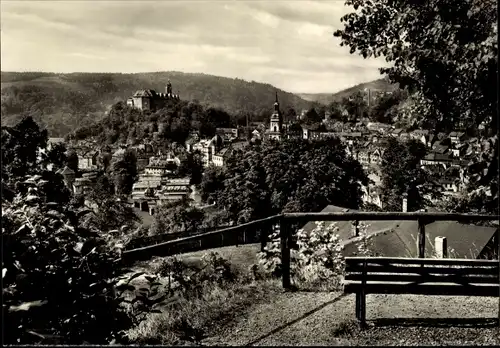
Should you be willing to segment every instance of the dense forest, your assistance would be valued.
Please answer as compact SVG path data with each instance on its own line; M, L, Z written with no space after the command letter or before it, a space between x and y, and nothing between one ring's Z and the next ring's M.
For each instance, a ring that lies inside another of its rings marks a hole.
M195 101L206 107L220 108L234 116L261 120L272 112L276 88L269 84L260 83L203 74L172 72L160 72L129 74L107 73L78 73L64 74L29 72L1 72L2 94L1 99L2 125L14 125L25 115L32 116L38 123L47 128L50 137L63 136L81 126L88 126L101 119L111 106L120 101L124 101L139 89L153 89L164 93L166 83L170 79L175 94L179 94L182 100ZM278 90L281 105L299 110L310 108L313 104L291 93Z
M235 118L221 108L205 107L197 102L190 102L182 100L171 100L165 107L155 112L143 111L129 107L123 102L119 102L111 106L110 111L102 118L87 126L82 126L64 136L68 140L81 140L93 138L102 144L112 144L117 143L135 145L145 141L149 142L155 141L165 145L169 143L183 143L191 131L196 131L205 138L214 136L217 127L232 127L245 121L244 118Z

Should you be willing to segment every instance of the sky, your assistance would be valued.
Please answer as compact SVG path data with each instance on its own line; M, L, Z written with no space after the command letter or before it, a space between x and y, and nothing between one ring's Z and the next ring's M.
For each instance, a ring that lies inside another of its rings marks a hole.
M341 0L265 0L240 0L234 1L212 0L104 1L94 0L78 1L74 0L52 1L0 0L1 42L1 71L87 72L120 72L125 73L163 71L174 71L203 73L266 83L294 93L332 93L360 83L380 78L378 68L386 65L385 59L364 59L356 54L349 54L349 48L339 46L340 40L333 37L334 30L344 28L339 18L352 10Z

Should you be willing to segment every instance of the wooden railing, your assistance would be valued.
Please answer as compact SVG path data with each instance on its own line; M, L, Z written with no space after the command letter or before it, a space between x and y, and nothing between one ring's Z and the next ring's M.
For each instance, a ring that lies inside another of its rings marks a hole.
M124 251L123 256L124 261L133 261L150 257L155 255L160 256L165 256L193 251L210 249L225 246L260 243L262 250L267 243L268 238L274 227L279 226L280 232L283 276L282 280L284 289L289 289L291 284L290 265L290 252L292 237L298 227L310 221L386 221L395 220L418 221L418 258L425 258L425 225L435 221L456 221L464 223L470 223L476 221L499 221L499 216L475 214L438 213L424 212L320 212L318 213L286 213L215 231L182 238L150 246ZM500 242L498 253L500 260ZM497 241L500 239L497 231Z

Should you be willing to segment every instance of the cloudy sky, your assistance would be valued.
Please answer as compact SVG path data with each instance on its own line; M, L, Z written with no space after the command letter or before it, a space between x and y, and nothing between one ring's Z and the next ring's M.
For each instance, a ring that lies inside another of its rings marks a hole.
M339 45L339 41L331 34L342 25L339 18L350 10L342 0L287 0L248 0L228 1L216 0L176 1L170 0L148 1L108 1L88 0L49 1L1 0L1 71L100 72L134 72L167 71L197 72L269 83L290 92L318 93L338 91L356 84L379 78L378 67L385 65L385 60L365 59L356 55L350 55L348 49Z

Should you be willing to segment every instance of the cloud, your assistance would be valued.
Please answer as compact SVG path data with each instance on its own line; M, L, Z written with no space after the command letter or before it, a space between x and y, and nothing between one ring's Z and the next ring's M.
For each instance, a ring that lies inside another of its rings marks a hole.
M270 83L282 89L294 92L332 92L379 77L378 68L387 64L382 60L365 60L348 52L331 34L341 26L340 19L348 10L341 1L135 1L88 1L2 1L1 26L2 69L6 71L33 70L65 72L84 71L137 72L167 70L198 72Z

